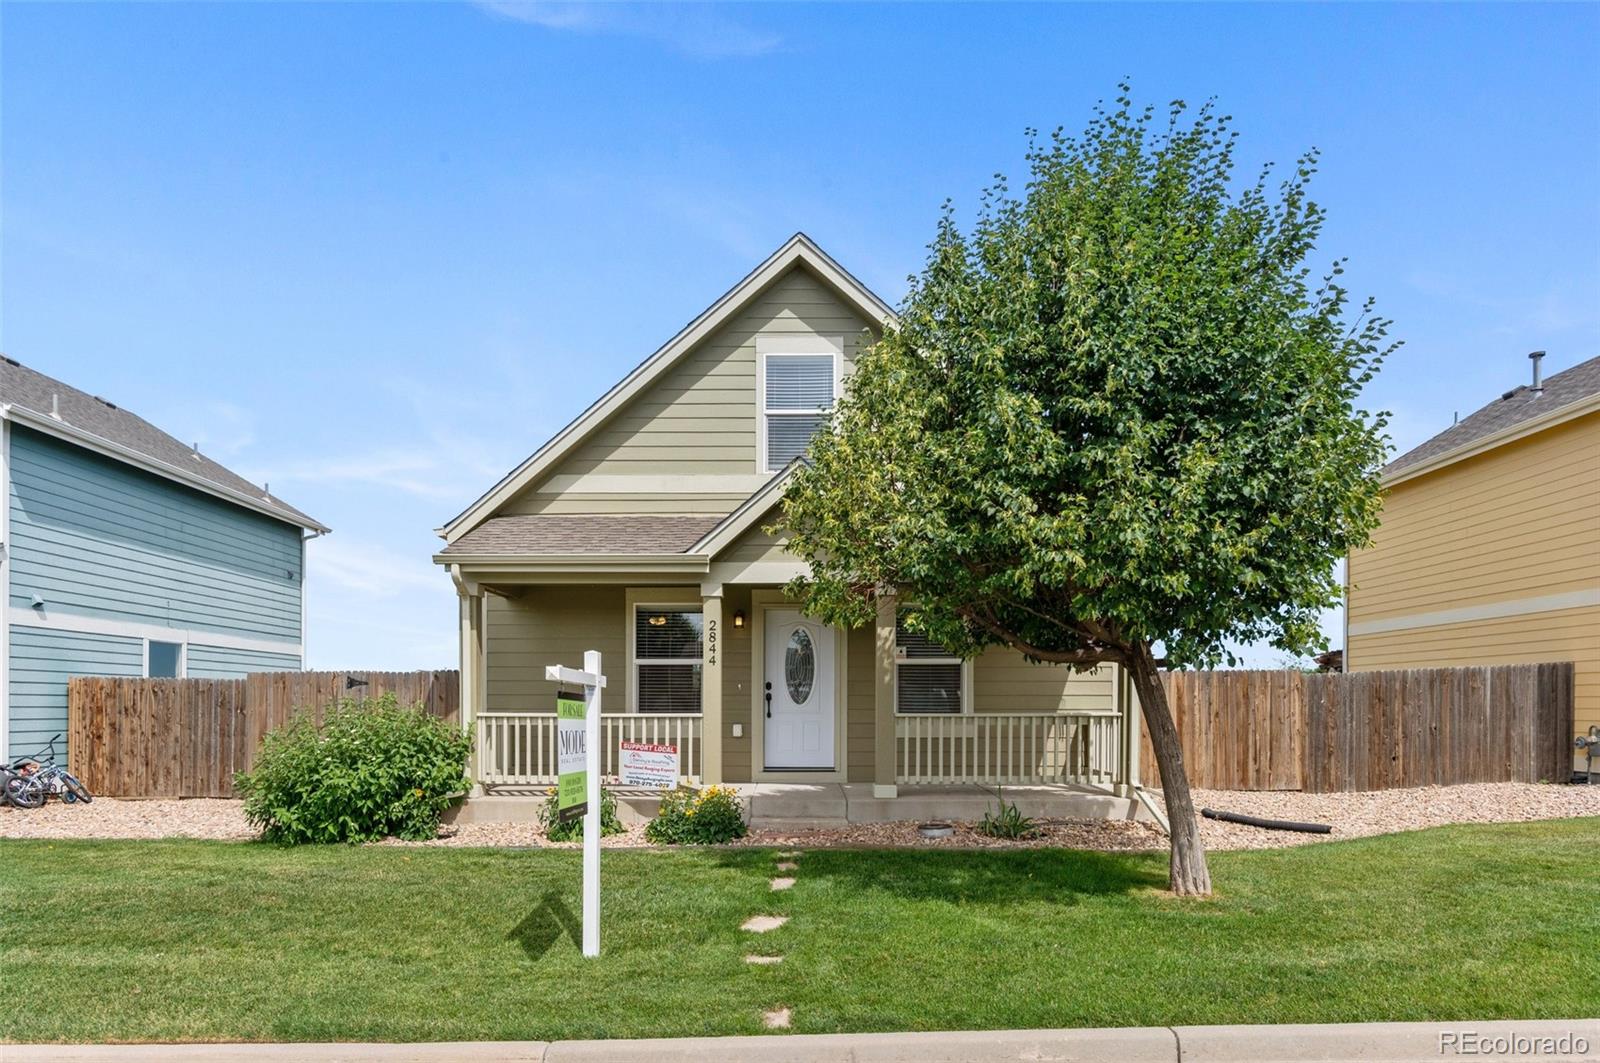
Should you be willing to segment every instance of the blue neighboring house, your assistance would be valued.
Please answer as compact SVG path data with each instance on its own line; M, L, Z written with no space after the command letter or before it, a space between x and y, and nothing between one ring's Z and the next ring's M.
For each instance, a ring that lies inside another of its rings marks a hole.
M0 356L0 603L0 757L30 754L67 726L67 679L72 676L235 677L254 672L303 668L305 542L329 529L123 408Z

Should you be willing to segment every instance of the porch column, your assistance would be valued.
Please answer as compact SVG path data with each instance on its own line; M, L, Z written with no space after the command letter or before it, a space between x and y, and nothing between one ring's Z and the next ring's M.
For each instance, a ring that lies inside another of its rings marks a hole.
M702 764L701 780L704 785L721 784L723 776L723 622L723 601L721 585L702 589L702 606L704 627L702 681L702 718L700 748Z
M894 677L896 644L896 600L893 594L881 594L878 599L875 626L874 681L874 762L873 797L888 798L897 797Z
M464 589L458 592L460 610L460 635L459 714L462 728L474 741L468 764L468 774L472 782L472 795L481 794L476 736L476 720L486 703L486 645L484 628L485 596L481 593L472 593Z
M1121 725L1119 729L1121 736L1120 763L1121 789L1130 797L1140 785L1140 767L1142 738L1140 705L1129 675L1125 667L1118 664L1114 666L1114 704L1119 712Z

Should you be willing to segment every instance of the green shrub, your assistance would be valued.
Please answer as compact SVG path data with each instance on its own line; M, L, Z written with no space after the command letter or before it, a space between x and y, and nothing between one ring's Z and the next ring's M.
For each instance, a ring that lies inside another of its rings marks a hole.
M1023 815L1015 803L1006 804L1003 799L1003 791L997 789L997 800L1000 806L997 812L986 811L978 827L982 833L991 837L1009 839L1024 839L1034 836L1039 830L1032 819Z
M560 822L557 813L557 789L551 788L547 790L548 797L541 810L542 827L548 840L559 842L583 840L583 818L578 818L564 824ZM606 836L622 833L625 829L618 815L616 798L610 790L601 787L601 835Z
M245 799L244 813L268 840L289 844L369 841L389 836L420 840L436 837L440 817L453 796L468 787L465 769L472 742L459 727L424 713L420 707L400 707L392 692L361 704L345 698L320 725L304 713L265 737L252 772L236 775L235 785Z
M718 844L742 837L748 832L741 803L735 790L731 787L713 786L700 790L681 786L662 795L659 813L646 827L646 838L652 842L672 844Z

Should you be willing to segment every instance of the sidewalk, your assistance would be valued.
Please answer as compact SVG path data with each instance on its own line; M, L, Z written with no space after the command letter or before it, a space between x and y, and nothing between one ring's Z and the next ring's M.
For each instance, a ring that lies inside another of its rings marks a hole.
M61 1046L0 1044L0 1062L22 1063L156 1063L165 1060L226 1063L410 1063L590 1063L638 1060L665 1063L930 1063L1102 1063L1325 1063L1469 1059L1481 1062L1508 1060L1600 1061L1600 1020L1256 1026L1204 1026L1069 1030L755 1036L751 1037L539 1042L467 1042L407 1044L230 1044Z

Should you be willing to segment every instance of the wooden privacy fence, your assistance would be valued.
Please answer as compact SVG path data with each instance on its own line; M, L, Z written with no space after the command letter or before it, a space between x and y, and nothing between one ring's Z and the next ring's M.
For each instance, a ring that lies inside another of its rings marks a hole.
M1347 673L1303 673L1288 671L1173 672L1164 675L1166 692L1180 734L1188 779L1194 787L1247 790L1300 789L1310 792L1366 790L1476 782L1566 780L1571 774L1574 665L1554 663ZM1160 778L1145 728L1141 761L1147 781Z
M320 721L329 707L345 696L361 702L392 691L402 705L421 704L427 712L450 721L459 719L459 677L455 670L400 673L380 672L255 672L241 679L143 679L92 677L72 678L68 687L68 748L71 767L94 794L116 797L234 797L233 773L250 770L262 736L304 709Z

